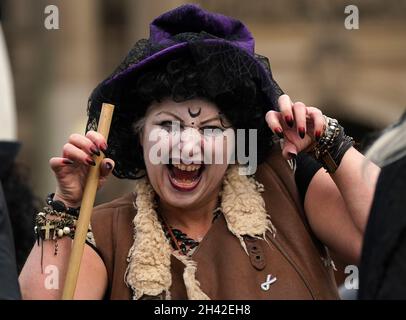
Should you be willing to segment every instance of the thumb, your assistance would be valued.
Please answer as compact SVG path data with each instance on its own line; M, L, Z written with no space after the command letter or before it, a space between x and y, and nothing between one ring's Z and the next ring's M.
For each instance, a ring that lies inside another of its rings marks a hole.
M115 164L113 160L109 158L104 158L106 159L103 159L100 165L100 178L105 177L106 177L113 171Z

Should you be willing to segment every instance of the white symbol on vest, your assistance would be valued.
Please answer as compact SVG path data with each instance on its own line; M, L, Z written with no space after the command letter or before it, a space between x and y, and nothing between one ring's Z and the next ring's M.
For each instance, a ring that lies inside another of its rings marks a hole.
M270 274L268 274L265 282L261 284L261 289L265 291L268 291L270 289L270 285L274 283L275 281L276 283L277 278L273 276Z

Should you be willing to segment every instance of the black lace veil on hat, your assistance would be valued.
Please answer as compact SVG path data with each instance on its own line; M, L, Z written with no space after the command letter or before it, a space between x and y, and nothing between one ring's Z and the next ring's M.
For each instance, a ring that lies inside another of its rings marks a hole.
M253 37L240 21L227 17L205 11L194 5L185 5L160 16L151 23L150 39L140 39L134 46L116 70L93 91L88 103L88 117L87 130L96 130L102 103L111 103L116 106L111 126L106 155L115 161L114 175L120 178L137 179L145 168L142 152L138 137L133 128L134 123L144 116L149 105L154 101L159 101L167 97L179 102L195 98L205 98L216 104L220 110L231 122L235 129L257 129L258 163L262 161L271 147L272 133L265 121L265 113L272 109L277 110L277 99L283 92L273 78L268 59L255 53L253 49Z

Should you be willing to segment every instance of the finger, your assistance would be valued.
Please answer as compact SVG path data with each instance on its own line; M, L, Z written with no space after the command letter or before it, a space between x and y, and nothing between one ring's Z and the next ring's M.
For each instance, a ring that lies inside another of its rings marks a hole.
M282 149L282 155L286 160L290 160L296 158L297 154L297 149L295 145L288 140L284 140L283 146Z
M306 132L306 116L307 110L305 104L301 102L295 102L293 106L294 119L297 129L299 136L303 139L304 139Z
M107 150L107 144L106 140L103 135L95 131L89 131L86 133L86 137L92 141L98 148L104 152Z
M84 151L90 155L95 155L100 156L100 152L99 148L93 141L86 137L82 135L75 133L76 134L72 134L69 138L69 143L79 148Z
M75 162L81 163L87 165L95 166L95 162L92 157L90 157L87 153L73 145L69 143L66 143L63 148L63 157L71 160Z
M265 116L266 121L271 130L276 134L282 139L284 137L283 132L282 126L281 122L283 121L281 113L271 110L267 112Z
M293 104L289 96L285 94L284 94L279 97L278 102L279 108L284 120L291 129L294 125L294 121L293 112L292 108Z
M52 170L56 172L57 171L61 168L67 166L73 165L75 163L71 159L59 157L52 157L49 161L50 166Z
M115 164L115 163L112 159L108 158L104 158L106 159L103 159L100 165L100 177L106 177L113 171Z
M325 128L326 122L325 124L325 119L322 112L318 109L314 107L307 107L307 112L308 116L312 119L314 128L313 130L313 134L316 141L319 141Z

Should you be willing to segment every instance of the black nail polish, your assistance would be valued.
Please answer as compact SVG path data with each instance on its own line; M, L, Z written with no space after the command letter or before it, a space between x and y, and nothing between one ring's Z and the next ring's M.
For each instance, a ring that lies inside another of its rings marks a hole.
M294 125L294 121L292 117L290 116L286 116L285 119L285 121L290 128L292 128Z
M296 159L297 155L297 154L290 152L288 152L288 156L289 155L291 159Z
M107 169L110 170L112 169L112 164L108 162L106 164Z
M100 156L100 151L97 147L97 149L93 148L90 148L90 150L92 153L93 154L99 156Z
M100 145L100 149L105 153L108 147L106 143L102 143L104 144Z
M68 159L63 159L63 163L68 165L72 165L74 162L72 160Z
M276 127L275 132L278 136L279 138L283 139L284 137L283 132L281 128L277 128Z
M298 129L299 136L303 139L304 139L306 131L304 131L306 130L302 127Z
M86 161L89 165L94 166L96 165L95 161L92 159L88 159L90 158L86 159Z

